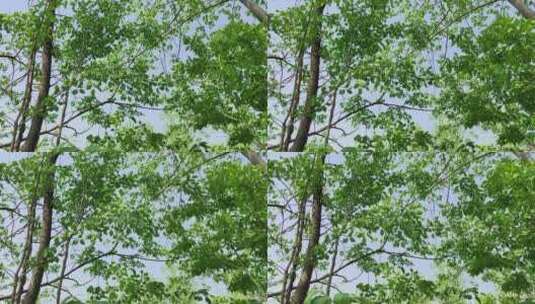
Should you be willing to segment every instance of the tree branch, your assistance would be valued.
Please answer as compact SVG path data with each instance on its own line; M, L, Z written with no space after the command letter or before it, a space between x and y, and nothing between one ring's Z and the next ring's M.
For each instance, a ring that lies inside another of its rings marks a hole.
M102 258L113 254L114 253L117 246L117 244L109 251L101 254L85 261L70 270L63 275L65 276L59 276L49 281L42 283L41 286L42 287L50 286L61 280L66 278L73 273L82 268ZM0 301L7 300L11 297L11 295L8 295L4 296L0 296ZM29 290L25 289L21 292L25 293Z
M335 269L332 273L328 273L310 281L311 284L316 283L317 283L326 279L330 276L336 274L346 268L363 259L376 254L381 253L383 252L384 244L379 248L377 249L367 253L357 258L351 260L347 262ZM275 297L279 296L282 292L283 291L278 291L276 292L268 293L267 297ZM295 289L298 288L295 286L291 286L287 288Z
M240 0L240 1L244 6L248 8L251 13L261 22L266 25L269 24L270 17L264 9L257 4L250 0Z
M8 59L12 61L16 61L18 63L22 65L24 65L24 62L23 62L16 57L16 56L10 54L4 53L0 53L0 58L4 58Z
M251 151L242 152L242 156L243 154L251 163L251 164L260 166L265 167L266 167L266 163L264 159L263 159L261 155L254 151L250 150Z
M532 9L526 4L521 0L508 0L508 2L518 10L522 16L528 19L530 19L535 20L535 10Z

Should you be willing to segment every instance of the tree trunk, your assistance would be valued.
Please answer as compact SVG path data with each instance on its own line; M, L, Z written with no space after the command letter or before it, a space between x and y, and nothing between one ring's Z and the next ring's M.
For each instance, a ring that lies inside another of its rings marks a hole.
M323 192L323 167L325 160L325 154L322 153L319 160L320 164L319 168L320 172L316 180L313 185L313 195L311 219L311 229L309 233L309 239L305 255L304 265L296 288L294 291L290 301L291 304L303 304L309 289L313 271L316 265L317 261L316 255L321 233L322 200Z
M20 303L28 272L29 260L32 254L33 244L33 240L35 225L35 218L37 203L39 198L42 194L38 192L39 186L41 182L41 171L39 171L35 180L35 183L30 200L27 213L28 221L26 233L25 242L23 249L23 254L19 265L14 275L14 281L12 295L12 303ZM44 158L41 162L41 167L46 161Z
M311 47L310 64L310 76L307 88L307 94L304 106L304 110L302 118L300 121L295 139L290 151L295 152L301 152L303 151L308 139L308 135L313 117L314 113L314 108L316 103L319 84L320 63L321 47L321 19L325 6L324 4L316 9L316 14L319 19L317 22L314 33L315 37Z
M19 303L22 293L23 288L26 282L26 278L29 261L32 251L32 245L34 228L35 214L37 202L37 199L32 199L28 208L28 221L25 241L23 249L23 254L19 265L14 275L14 280L12 295L12 303Z
M43 122L47 112L47 100L49 96L53 53L53 31L54 23L49 15L44 17L47 22L46 29L47 33L43 45L41 72L42 78L35 107L35 111L32 116L32 119L27 139L22 149L25 152L34 152L38 143ZM55 5L52 0L47 0L48 5L47 10L51 15L55 15Z
M330 292L332 285L332 281L334 274L336 263L337 256L338 252L339 242L339 238L337 237L336 239L333 256L331 263L328 280L327 284L326 295L329 296L330 296Z
M302 243L303 235L306 213L306 205L309 196L305 195L299 204L298 209L298 220L296 232L294 242L292 248L292 254L289 262L285 270L283 281L283 289L281 295L281 304L285 304L289 303L291 294L297 271L298 259L301 253L302 247Z
M13 133L12 136L11 151L14 152L18 151L25 131L25 127L28 108L31 102L32 96L32 91L34 75L35 61L36 54L36 50L34 47L31 52L30 56L28 60L28 72L27 76L25 89L23 98L19 112L14 123Z
M241 153L254 165L259 166L266 168L266 162L260 154L254 151L250 150L246 151Z
M56 297L56 304L60 304L61 302L61 294L63 283L64 278L65 276L65 272L67 267L67 263L69 256L69 251L70 243L72 238L73 237L69 236L66 241L64 247L64 255L63 257L62 266L59 278Z
M54 187L54 175L55 171L53 167L57 160L58 154L54 152L51 156L49 156L48 166L52 166L51 171L47 173L44 190L42 213L42 229L40 234L38 250L37 248L35 265L32 270L32 276L28 290L23 299L22 304L36 304L39 294L43 277L48 266L48 262L47 252L49 248L51 237L53 213Z
M300 51L297 59L296 78L294 82L294 89L292 95L292 100L289 109L288 114L283 124L281 132L281 140L279 150L283 152L288 150L289 145L293 134L294 128L295 116L295 112L300 102L301 86L303 74L303 62L305 46Z

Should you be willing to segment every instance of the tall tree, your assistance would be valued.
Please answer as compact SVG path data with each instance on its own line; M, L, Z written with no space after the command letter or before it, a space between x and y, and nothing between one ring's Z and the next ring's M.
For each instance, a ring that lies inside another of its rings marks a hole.
M21 252L25 250L24 227L32 221L25 216L24 210L31 206L44 215L33 224L34 235L39 235L39 242L31 268L30 285L19 285L23 304L50 300L61 293L66 302L72 294L83 302L109 301L120 303L164 301L231 301L238 299L252 303L262 303L266 285L266 215L263 207L266 190L264 166L250 164L239 154L224 153L205 157L202 152L188 149L175 153L155 153L125 154L119 149L81 152L60 155L56 165L46 164L56 156L44 155L27 156L20 160L2 164L0 170L3 203L0 216L2 249L1 276L6 277L19 261ZM184 282L198 278L219 282L226 292L215 292L196 285L186 286ZM1 300L11 299L14 286L2 286ZM31 204L32 193L40 193L43 197L36 206ZM155 270L155 263L170 270L169 277ZM88 277L99 279L87 284L82 282ZM56 289L61 281L63 292L49 292ZM34 172L42 175L37 184ZM257 191L248 191L252 185ZM16 221L12 227L10 217ZM66 245L70 249L66 255Z
M270 263L272 263L268 295L274 302L287 303L464 303L498 296L522 302L529 299L533 293L530 255L532 227L528 224L531 220L529 199L533 194L529 173L533 160L521 160L511 153L493 153L474 150L458 143L456 152L405 153L386 150L370 152L352 151L327 156L322 173L321 216L318 222L317 196L312 195L318 157L311 154L284 157L271 163L272 185L269 193L270 231ZM489 293L481 288L480 279L495 287ZM299 279L295 285L291 272L296 272ZM300 252L297 242L307 249ZM307 214L303 225L301 221L302 214ZM291 300L287 295L289 289L292 295Z
M322 140L328 130L332 131L330 145L338 150L353 147L368 149L389 137L392 150L414 150L434 148L432 138L439 135L441 126L452 125L462 131L463 137L479 144L496 145L508 149L526 149L533 139L532 85L527 80L532 78L529 62L533 60L533 52L525 51L533 47L529 4L519 1L444 1L437 5L432 1L310 1L297 3L274 13L271 19L271 33L273 37L268 57L271 72L269 92L274 104L270 105L271 123L268 148L281 151L303 151L313 138L312 145ZM321 51L317 52L317 8L322 9ZM332 123L328 121L331 95L337 95L339 100ZM301 67L303 55L308 66ZM303 44L308 52L301 54Z
M118 139L124 131L136 135L138 141L145 140L144 145L151 146L157 137L165 144L182 137L182 133L195 134L198 142L218 146L227 146L234 150L256 150L265 144L265 128L267 121L267 96L265 88L265 53L267 46L266 27L247 15L265 14L262 2L200 1L139 0L131 1L61 1L51 0L32 3L27 10L2 15L0 50L0 74L1 80L0 101L3 108L0 147L14 151L50 150L58 132L64 139L63 144L79 149L88 146L90 142ZM209 79L215 85L227 88L227 94L206 90L196 91L198 100L219 100L217 108L196 107L194 114L188 102L177 99L183 97L182 89L194 90L203 79L182 67L201 61L207 64L204 72L214 76ZM197 52L201 43L207 44L211 40L210 53ZM238 79L247 79L249 91L239 87ZM243 91L236 96L232 95L233 90ZM231 47L237 52L223 53ZM38 84L37 94L33 91L34 83ZM34 65L40 67L38 72L33 70ZM199 60L191 59L193 52ZM224 75L226 81L215 77ZM231 40L221 39L226 34ZM215 59L225 54L221 61ZM179 70L185 75L177 75Z

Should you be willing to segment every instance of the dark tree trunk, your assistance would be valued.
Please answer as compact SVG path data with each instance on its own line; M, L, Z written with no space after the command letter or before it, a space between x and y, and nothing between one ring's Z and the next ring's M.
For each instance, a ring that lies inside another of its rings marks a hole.
M281 304L285 304L289 303L291 294L296 276L297 271L298 259L301 253L302 248L303 236L306 213L306 206L308 198L306 194L301 201L298 207L298 218L297 229L293 246L292 247L292 253L291 257L284 274L283 281L283 290L281 294Z
M313 184L313 195L311 219L311 229L309 233L309 239L305 255L304 265L296 288L294 291L290 301L291 304L303 304L310 287L311 280L313 271L317 263L316 255L321 233L322 200L323 192L323 167L325 159L325 154L322 154L319 159L320 164L319 169L320 170L318 176Z
M250 0L240 0L241 3L248 8L255 17L261 22L265 24L269 24L269 16L265 10L261 7L252 1Z
M29 259L32 253L32 246L34 227L35 216L37 201L37 199L32 199L28 208L28 220L25 243L24 242L23 254L20 263L14 276L14 283L12 295L12 303L19 303L22 294L23 288L26 282L26 277L28 269Z
M48 262L47 252L49 248L51 239L53 212L54 190L54 176L55 172L54 167L59 154L55 153L49 156L48 166L53 166L47 174L45 182L45 189L43 197L42 218L42 228L39 239L39 244L36 255L36 260L35 265L32 270L32 276L30 282L29 288L22 301L23 304L35 304L38 298L41 287L43 277L48 267L49 260Z
M310 64L310 76L307 88L307 94L304 106L303 115L300 121L295 139L290 151L295 152L301 152L303 151L308 139L308 135L314 114L314 110L317 100L319 82L321 47L321 19L325 5L321 5L316 11L317 17L320 19L317 23L314 33L315 37L311 47Z
M35 107L35 112L33 113L30 127L28 135L24 145L21 150L25 152L34 152L38 143L43 122L47 114L47 101L49 94L51 79L51 75L53 52L53 32L54 24L52 20L46 19L48 23L46 26L47 35L43 44L42 58L41 73L42 78ZM48 9L52 15L55 14L55 5L52 0L48 0ZM46 15L45 18L49 18Z
M528 19L535 19L535 10L531 9L528 5L523 2L525 1L519 0L508 0L520 13L522 16Z
M303 74L303 63L304 51L305 47L303 47L300 52L298 56L297 61L296 78L294 84L294 89L292 95L292 101L285 121L284 122L283 127L281 131L281 136L280 151L288 151L291 139L293 135L295 118L296 115L295 112L300 102L301 86Z

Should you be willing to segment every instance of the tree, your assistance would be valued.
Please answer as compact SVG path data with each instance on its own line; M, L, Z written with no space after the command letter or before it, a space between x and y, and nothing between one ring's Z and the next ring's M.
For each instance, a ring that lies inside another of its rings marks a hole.
M133 301L136 283L148 294L141 302L165 296L156 292L163 283L153 279L140 262L145 254L161 262L175 262L185 257L178 255L181 244L176 244L176 255L166 258L154 238L165 237L155 230L163 226L163 214L150 205L164 194L152 189L152 198L144 187L179 187L175 175L167 174L170 185L163 183L164 177L152 172L123 174L135 156L119 155L123 152L171 150L188 156L192 163L192 172L212 160L209 154L226 155L228 150L239 150L261 170L265 168L263 158L251 149L264 145L263 125L266 119L266 94L264 85L266 37L263 26L245 22L249 11L257 16L263 12L261 5L246 1L237 6L229 1L89 1L48 0L32 3L26 11L0 15L1 85L0 101L6 111L1 113L3 148L12 152L50 151L39 166L29 161L20 167L29 166L29 171L16 172L8 170L4 176L9 184L13 174L22 174L26 179L37 178L33 187L13 185L10 191L26 194L17 199L23 203L1 210L20 217L21 226L2 235L2 242L9 242L10 259L6 267L13 267L12 284L1 285L11 291L4 298L16 303L36 303L39 297L45 297L51 286L57 288L56 301L60 301L70 275L90 265L89 274L106 280L106 285L87 288L91 300ZM260 213L249 217L259 221L250 227L251 238L237 245L230 239L214 244L214 240L205 240L216 248L232 248L226 255L212 257L213 263L237 259L241 266L232 268L233 278L214 276L215 280L227 283L229 290L245 301L258 301L262 284L261 251L262 232L256 230L264 217ZM168 301L207 300L214 296L185 286L179 295L170 292ZM71 155L75 163L71 172L56 164L67 152L84 149L78 156ZM215 142L198 136L207 127L218 129L228 140ZM160 112L168 122L158 130L153 117L150 123L144 121L151 112ZM187 67L205 61L207 68L201 76ZM124 211L128 199L140 200L131 213ZM248 170L229 166L221 168L216 174ZM169 281L171 289L184 280L181 267L179 277ZM247 79L249 88L236 94L243 79ZM226 218L234 214L236 201L231 201ZM155 159L168 164L167 154L157 154ZM214 90L212 82L227 88L226 93ZM161 170L155 163L149 161L144 169ZM185 186L180 195L190 195L194 186ZM141 252L130 255L119 251L133 248ZM116 241L107 248L102 243L106 237ZM252 241L259 250L251 253L246 250ZM190 269L187 278L202 274L199 270ZM70 260L73 256L80 263L69 270ZM196 90L206 75L211 75L201 90ZM247 281L251 284L241 290L236 284ZM220 109L210 107L209 101L216 101ZM192 96L205 103L191 104ZM249 61L237 59L253 53ZM57 278L47 281L48 274L55 274ZM194 191L201 192L204 188L197 184ZM209 47L209 52L203 52L201 44ZM226 54L228 48L234 48L237 52ZM32 246L38 234L38 248ZM227 119L238 115L246 119ZM106 261L113 256L121 261ZM218 271L230 270L228 264ZM246 277L252 268L256 274ZM224 14L229 21L220 22ZM122 290L118 295L111 287Z
M451 124L463 132L463 137L480 144L495 145L509 149L527 149L533 138L532 77L533 49L531 7L521 1L443 1L438 5L433 1L329 1L304 1L274 13L271 19L273 40L269 55L271 72L269 93L274 102L269 108L272 116L268 148L279 151L303 151L311 140L331 132L330 146L337 150L355 147L366 149L374 147L381 138L389 138L392 151L436 149L431 142L440 126ZM470 131L484 129L489 135L474 138ZM335 114L334 120L328 121L331 109Z
M496 283L500 290L518 302L527 302L534 297L533 275L535 274L532 256L533 240L529 235L533 232L533 226L529 223L533 222L533 190L533 161L504 158L482 168L485 179L479 184L477 177L470 173L461 174L453 185L460 192L459 205L445 208L445 212L447 220L441 230L445 239L443 250L455 252L456 260L461 262L467 272L474 276L481 275L486 280Z
M0 146L9 151L49 151L56 137L61 137L63 144L79 149L87 147L89 143L142 129L144 134L140 139L152 140L157 137L165 144L185 133L198 136L198 142L206 142L210 145L223 145L235 149L254 150L264 145L266 120L265 63L266 35L264 26L247 17L250 9L255 15L263 12L261 5L248 1L237 5L232 1L182 1L160 0L113 1L109 0L89 1L52 0L35 2L25 11L2 15L0 30L0 67L1 87L0 100L2 104ZM202 62L207 66L203 73L211 76L201 90L196 90L203 80L198 71L191 71L191 66ZM247 79L250 89L233 96L235 90L240 89L238 79ZM215 129L224 140L216 140L202 133ZM214 86L224 86L228 92L212 91ZM199 48L209 43L210 52L200 52ZM189 103L193 97L199 102L195 106ZM230 46L237 52L226 53ZM209 107L217 100L218 108ZM221 39L226 35L233 40ZM190 58L195 53L198 58Z
M120 303L139 303L189 301L222 301L240 298L248 303L260 303L264 295L265 285L266 236L265 229L266 215L263 208L265 191L264 167L249 165L237 154L224 153L209 157L198 151L186 150L182 152L125 154L120 149L91 152L81 152L59 155L57 165L47 165L50 154L38 154L25 156L18 160L2 164L0 171L2 189L1 238L3 244L1 254L2 300L16 298L15 303L35 303L39 299L91 302L108 301ZM201 277L221 283L223 290L214 295L213 289L204 289L201 285L184 283ZM168 276L154 269L164 267L172 270ZM256 186L257 192L245 191L252 185ZM30 284L25 284L22 278L31 276ZM38 245L33 244L40 232ZM40 212L49 216L35 217ZM26 215L33 211L33 218ZM87 278L94 278L86 283Z
M387 150L370 152L352 151L327 156L325 165L319 167L317 161L318 154L311 153L290 157L285 157L271 163L272 186L269 193L270 221L269 240L271 277L268 295L275 303L338 303L442 303L465 303L495 296L501 291L519 301L529 301L533 296L532 279L533 271L530 257L532 228L530 224L532 215L530 203L533 194L531 172L532 160L521 160L513 154L485 152L468 149L461 143L455 153L400 153ZM321 202L322 213L318 224L314 190L320 175L323 175ZM480 279L493 284L496 292L488 294L480 289ZM309 277L309 286L303 289L302 277Z

